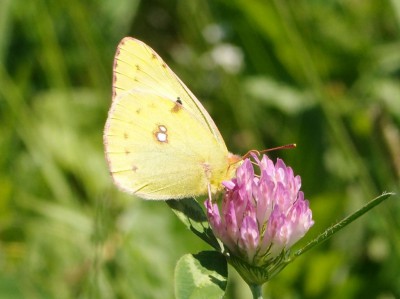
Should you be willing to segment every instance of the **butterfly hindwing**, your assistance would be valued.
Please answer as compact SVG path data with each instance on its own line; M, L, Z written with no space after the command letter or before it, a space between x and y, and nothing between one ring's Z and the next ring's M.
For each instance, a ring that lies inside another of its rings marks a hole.
M223 177L228 166L227 157L228 152L221 148L213 136L181 103L175 103L156 94L145 92L131 91L115 99L109 114L104 137L107 157L112 175L116 184L126 191L136 194L141 197L149 199L164 199L194 196L206 193L208 184L217 177Z

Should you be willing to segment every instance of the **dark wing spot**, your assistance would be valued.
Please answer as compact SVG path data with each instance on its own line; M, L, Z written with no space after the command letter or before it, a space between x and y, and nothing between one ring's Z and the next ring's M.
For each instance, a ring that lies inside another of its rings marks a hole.
M164 63L162 63L162 67L165 68L168 66Z
M180 111L182 108L182 102L179 97L178 97L175 103L175 104L171 110L171 112L175 113Z
M140 67L137 63L135 66L137 71L140 71Z
M140 114L141 110L139 107L135 112L137 113L135 114Z
M128 155L130 154L130 152L126 147L125 152L125 154Z
M124 139L128 139L129 137L128 133L126 132L124 132L124 136L123 134Z
M157 57L155 53L152 53L152 59L156 59Z
M131 168L133 172L136 172L138 168L136 167L138 166L132 165L132 168Z

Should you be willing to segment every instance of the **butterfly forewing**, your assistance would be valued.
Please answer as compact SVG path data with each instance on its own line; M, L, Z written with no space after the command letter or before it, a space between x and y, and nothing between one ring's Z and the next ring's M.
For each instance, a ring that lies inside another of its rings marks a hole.
M116 184L122 189L147 199L161 199L180 198L200 195L206 193L208 184L219 183L225 178L228 165L227 157L228 153L215 139L203 125L184 107L178 110L174 110L174 103L156 94L132 91L116 98L113 102L106 125L104 138L107 158L110 170Z
M195 118L209 130L220 145L226 147L222 137L219 132L215 124L205 109L193 94L166 64L158 54L151 48L139 40L129 37L125 37L118 46L114 61L113 95L113 99L117 98L121 95L131 90L146 91L157 94L176 103L182 103L182 106L192 113Z

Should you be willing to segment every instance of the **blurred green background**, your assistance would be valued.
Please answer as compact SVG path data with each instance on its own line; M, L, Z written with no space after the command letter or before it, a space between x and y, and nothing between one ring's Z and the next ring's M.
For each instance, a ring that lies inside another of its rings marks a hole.
M113 55L120 39L129 35L141 39L154 48L198 97L214 119L232 152L242 154L251 149L261 149L296 142L298 149L273 152L270 157L282 157L302 177L303 189L310 203L316 223L299 246L384 191L399 192L400 168L400 2L396 0L336 1L177 0L173 1L95 0L84 1L74 0L0 0L0 298L173 298L173 267L182 254L210 249L183 227L163 202L147 202L122 194L112 184L103 156L102 131L110 104ZM265 286L265 298L400 298L400 199L395 196L345 229L326 243L301 257ZM231 268L227 298L250 298L250 291Z

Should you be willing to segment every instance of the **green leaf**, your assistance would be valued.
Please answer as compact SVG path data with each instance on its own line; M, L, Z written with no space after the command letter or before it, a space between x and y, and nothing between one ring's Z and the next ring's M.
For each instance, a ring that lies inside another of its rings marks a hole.
M214 251L204 251L197 254L185 254L178 262L175 269L175 297L178 299L198 299L202 298L207 299L222 298L225 292L227 284L227 262L225 257L221 253Z
M195 199L191 198L187 198L180 200L171 200L165 201L168 205L178 217L191 231L218 251L221 251L221 247L218 241L214 235L209 225L207 217L203 210L199 204Z

